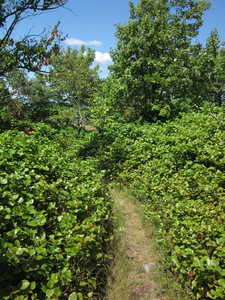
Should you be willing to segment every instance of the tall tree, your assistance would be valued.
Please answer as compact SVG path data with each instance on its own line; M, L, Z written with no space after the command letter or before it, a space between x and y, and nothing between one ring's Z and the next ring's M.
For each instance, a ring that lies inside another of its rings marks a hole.
M209 8L210 2L202 0L198 1L190 0L141 0L135 8L134 4L130 1L130 19L125 25L117 25L116 36L118 40L117 46L111 53L112 58L114 63L111 67L111 79L116 82L113 86L113 90L109 86L109 92L116 106L119 106L130 111L135 118L140 117L148 121L164 118L169 116L174 105L182 99L182 101L188 101L193 89L192 67L194 66L196 54L200 46L191 44L193 38L197 36L199 28L202 24L202 16L205 10Z

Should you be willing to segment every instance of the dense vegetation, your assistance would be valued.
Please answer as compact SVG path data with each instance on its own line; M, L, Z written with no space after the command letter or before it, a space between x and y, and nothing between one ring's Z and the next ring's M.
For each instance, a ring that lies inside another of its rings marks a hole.
M159 235L159 246L164 250L163 264L166 269L171 271L179 282L190 291L190 299L224 299L225 275L224 271L225 265L225 229L223 221L225 217L225 201L224 197L225 187L224 169L225 165L224 146L224 129L219 126L218 121L214 119L205 112L184 114L180 119L162 124L148 125L131 125L114 128L115 132L113 141L105 148L105 152L102 156L101 164L109 167L110 174L124 186L128 187L130 191L143 205L147 222L155 224ZM224 110L217 112L224 121Z
M210 6L209 1L179 0L141 0L136 7L130 2L130 22L116 27L117 46L111 53L113 61L108 79L99 79L99 66L92 68L95 55L94 50L82 46L79 50L71 48L64 49L60 44L62 38L57 26L45 36L35 37L27 36L18 42L11 37L16 25L29 15L64 6L67 1L2 1L0 3L0 88L0 190L1 194L0 213L0 258L2 274L0 280L0 299L34 299L101 299L104 295L104 288L110 256L110 248L114 235L113 212L107 191L110 180L128 188L144 208L147 223L155 225L163 258L163 265L185 289L192 299L212 299L223 300L225 296L225 230L223 221L225 217L225 165L224 140L225 120L224 116L225 52L216 28L212 31L204 46L194 41L202 22L202 15ZM36 71L33 77L28 76L28 71Z
M72 130L70 136L65 132L55 133L49 128L37 126L36 134L29 136L21 132L9 130L1 134L1 161L0 183L1 197L1 230L1 265L2 269L0 295L1 299L43 299L47 298L74 299L83 299L84 296L93 297L94 293L105 276L104 272L107 259L106 250L111 234L111 209L105 186L102 182L103 173L98 171L92 160L83 161L76 156L77 133ZM68 148L69 139L74 140Z

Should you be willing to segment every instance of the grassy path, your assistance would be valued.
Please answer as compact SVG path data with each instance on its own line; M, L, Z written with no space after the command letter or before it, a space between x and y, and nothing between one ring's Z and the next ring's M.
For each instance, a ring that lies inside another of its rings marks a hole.
M156 264L158 259L156 252L153 250L155 241L150 237L152 234L151 230L144 228L142 220L142 212L139 204L136 204L123 193L115 189L111 191L111 196L114 202L115 208L115 215L117 223L124 229L119 234L114 263L112 267L107 298L107 300L132 300L139 299L166 300L163 289L158 285L154 279L158 272Z
M117 189L112 189L110 193L114 203L115 218L118 226L124 228L117 234L117 244L115 250L115 258L111 270L108 283L107 295L104 300L139 300L143 299L158 300L181 300L190 299L177 285L172 278L161 270L159 262L160 256L156 249L156 240L153 228L148 228L143 225L143 212L140 203L136 203L127 195Z

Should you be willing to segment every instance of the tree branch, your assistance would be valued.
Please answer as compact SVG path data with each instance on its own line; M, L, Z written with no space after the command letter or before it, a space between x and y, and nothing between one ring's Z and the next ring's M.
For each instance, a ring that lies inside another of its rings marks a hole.
M208 110L211 116L218 122L222 125L224 124L224 122L220 120L212 113L210 105Z
M214 71L210 72L210 74L206 77L208 78L211 85L216 93L218 94L225 88L225 84L223 85L218 89L215 87L211 79L212 72L213 73L217 72L215 71Z
M6 29L6 32L4 36L0 41L0 48L4 47L4 45L6 45L9 40L12 33L17 23L28 17L38 15L48 11L57 9L61 7L64 7L68 0L48 1L44 1L44 3L39 5L35 5L33 0L26 2L23 6L19 6L13 5L15 6L11 9L5 9L3 15L1 16L2 20L1 19L2 24L5 24L7 19L12 16L14 16L14 18L8 29ZM33 13L31 14L25 15L23 16L21 15L27 11L33 11ZM67 8L70 11L74 13L71 9ZM5 26L1 25L0 28Z

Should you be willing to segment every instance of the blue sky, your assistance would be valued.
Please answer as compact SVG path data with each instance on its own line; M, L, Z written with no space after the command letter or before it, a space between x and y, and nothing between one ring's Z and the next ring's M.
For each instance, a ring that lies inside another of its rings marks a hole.
M60 29L64 35L68 35L64 45L70 45L79 48L82 43L87 45L96 50L96 61L100 64L102 72L101 75L103 77L107 76L107 65L111 63L109 54L110 48L114 48L116 44L115 31L115 24L127 22L129 17L129 9L128 0L69 0L67 6L70 10L61 8L61 9L43 14L38 16L25 19L18 25L14 33L15 37L18 34L22 36L32 28L32 33L40 33L43 28L53 27L59 21L61 22ZM198 39L202 44L204 44L212 29L217 28L223 41L225 41L225 0L213 0L211 9L205 12L204 19L204 25L201 27ZM137 0L133 0L134 5L140 2Z

